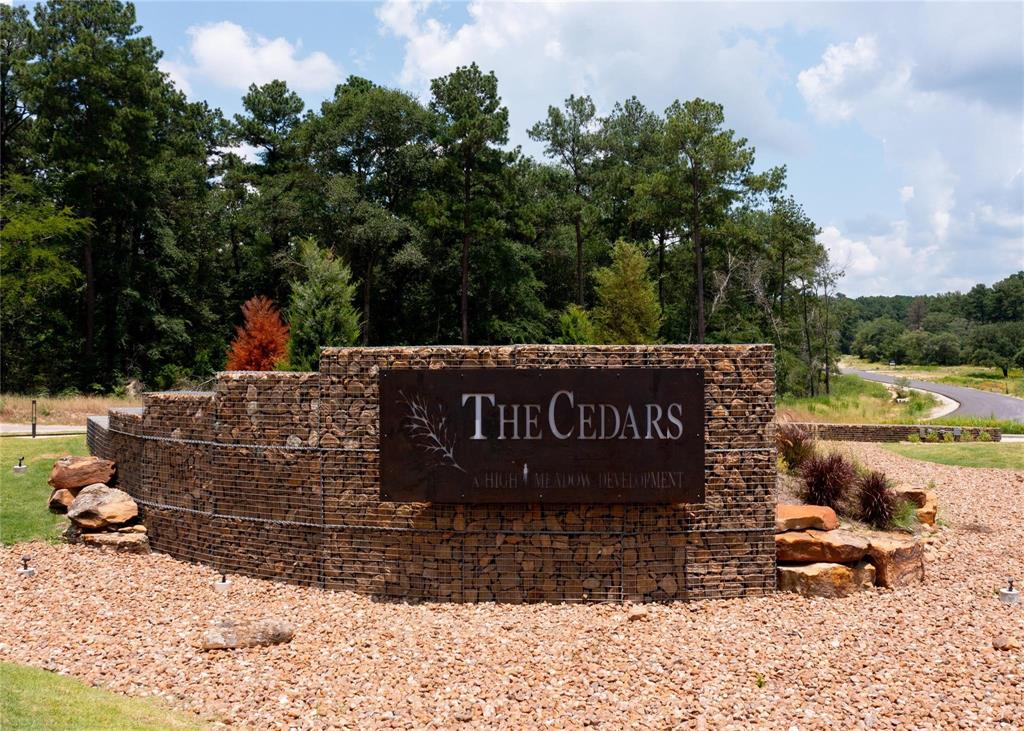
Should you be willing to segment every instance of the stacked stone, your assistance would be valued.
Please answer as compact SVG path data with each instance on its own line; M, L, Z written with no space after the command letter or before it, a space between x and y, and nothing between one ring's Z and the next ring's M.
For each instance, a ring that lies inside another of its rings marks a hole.
M148 553L149 547L145 526L137 524L138 508L134 500L122 490L110 487L116 475L116 465L112 461L94 456L86 457L68 456L56 461L47 480L53 489L48 505L51 512L67 515L71 523L64 535L69 541L122 552Z
M877 424L838 424L816 423L799 423L795 426L800 426L808 430L815 439L830 441L885 442L898 442L905 441L912 436L920 436L922 430L936 433L941 437L948 433L952 435L955 441L960 441L961 437L955 435L954 427ZM992 427L962 427L960 433L975 441L985 432L992 441L1001 441L1001 429Z
M857 532L841 529L836 514L831 508L811 505L778 505L777 510L775 543L779 565L777 571L779 589L809 596L842 597L876 585L888 588L896 588L924 580L924 547L914 536L879 531Z
M124 482L142 504L153 545L159 550L234 572L397 597L452 601L666 600L763 594L775 588L774 503L775 478L773 353L771 346L552 346L420 347L324 349L319 373L221 373L212 393L150 394L144 415L111 415L106 447L133 474ZM702 505L447 505L387 503L379 500L378 378L382 368L432 368L687 367L705 370L706 503Z

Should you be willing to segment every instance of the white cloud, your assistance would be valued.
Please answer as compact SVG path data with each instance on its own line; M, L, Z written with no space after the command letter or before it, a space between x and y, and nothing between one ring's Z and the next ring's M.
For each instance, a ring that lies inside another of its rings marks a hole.
M846 120L853 114L852 91L865 84L870 84L872 78L879 69L878 44L874 37L866 36L858 38L852 43L844 43L828 47L823 55L821 64L800 72L797 78L797 86L815 115L824 120Z
M397 83L429 97L429 81L475 61L485 71L495 70L510 111L510 139L538 155L542 148L528 139L526 129L545 116L547 107L573 94L591 94L601 115L610 111L613 104L634 94L659 113L674 100L701 96L724 104L729 125L751 137L752 143L790 152L803 146L805 137L797 124L780 113L778 98L789 82L784 62L770 39L734 32L739 26L735 9L711 5L543 2L539 3L469 2L468 21L455 27L443 23L428 4L388 0L376 10L383 31L403 40L405 53ZM743 27L781 27L787 20L754 5L744 6Z
M301 41L293 42L283 37L266 38L229 21L223 21L188 28L190 61L161 61L161 68L169 73L180 89L190 89L192 82L201 79L223 87L244 90L252 83L261 84L277 79L284 80L292 89L300 92L329 91L342 80L342 70L328 55L318 50L304 54Z
M906 278L870 278L854 267L842 287L862 293L936 291L967 279L991 282L1011 274L1024 258L1024 205L1019 174L1024 153L1021 109L1001 99L987 99L973 87L939 86L926 74L921 60L931 54L920 50L921 40L912 33L882 39L860 34L855 41L832 45L824 51L820 63L799 73L797 87L811 112L821 121L856 125L882 147L886 166L907 183L899 191L905 215L890 224L904 250L914 252L911 261L893 260L888 250L895 240L875 241L854 230L845 232L850 240L859 241L888 264L905 267ZM968 54L970 63L977 68L980 54ZM851 246L834 244L837 250L846 252ZM969 32L964 37L968 46L973 42ZM941 26L947 36L952 30Z

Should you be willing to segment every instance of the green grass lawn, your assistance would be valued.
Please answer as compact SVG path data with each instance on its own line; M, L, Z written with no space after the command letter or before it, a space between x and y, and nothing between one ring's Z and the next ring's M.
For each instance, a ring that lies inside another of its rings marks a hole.
M852 367L864 370L881 372L916 379L969 387L1017 397L1024 398L1024 370L1017 368L1010 369L1008 377L1004 378L999 368L970 365L944 366L907 364L892 366L882 362L871 362L849 355L843 355L842 362Z
M54 461L64 455L87 455L84 435L70 437L38 438L0 437L0 543L7 545L32 540L57 541L64 518L47 511L47 501L51 492L47 480ZM17 476L12 469L23 455L29 468L26 473Z
M887 444L883 446L905 457L948 465L1012 469L1024 471L1024 444L1018 443L941 443L933 444L925 443L917 444L909 443Z
M1005 433L1024 433L1024 424L1007 420L949 415L930 420L926 418L938 402L930 395L915 391L909 391L909 400L902 404L895 403L890 393L883 384L851 375L833 376L831 393L808 397L783 396L777 401L777 410L781 417L800 422L854 423L923 424L939 426L998 427Z
M0 727L5 731L48 731L52 730L83 731L111 731L179 729L200 729L204 727L199 719L171 710L155 699L131 698L89 686L77 680L42 670L6 663L0 663Z
M888 389L883 384L850 375L837 375L832 377L831 393L808 397L785 396L778 401L779 413L795 421L851 423L915 423L921 418L928 415L938 402L930 395L911 390L907 403L896 403Z

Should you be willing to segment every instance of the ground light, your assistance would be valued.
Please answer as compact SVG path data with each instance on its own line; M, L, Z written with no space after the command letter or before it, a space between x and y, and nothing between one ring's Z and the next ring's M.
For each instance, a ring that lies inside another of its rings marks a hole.
M28 566L32 556L27 555L23 555L21 559L22 563L22 567L17 569L17 573L24 578L29 578L35 576L35 568Z
M15 474L24 474L27 470L27 465L24 464L24 457L19 457L18 464L13 466L13 470Z
M1013 588L1014 580L1013 578L1008 578L1008 587L999 589L999 595L1000 601L1006 604L1013 605L1019 603L1020 595L1019 590Z
M219 581L214 582L213 586L215 591L218 593L226 593L228 590L232 582L227 579L225 573L221 572Z

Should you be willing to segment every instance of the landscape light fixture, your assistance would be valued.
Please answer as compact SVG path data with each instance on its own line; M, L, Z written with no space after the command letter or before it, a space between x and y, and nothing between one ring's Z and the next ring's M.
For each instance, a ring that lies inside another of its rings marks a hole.
M220 580L213 583L213 587L217 593L225 593L228 589L232 582L226 579L226 575L222 570L220 573Z
M27 470L27 465L24 464L24 456L19 457L18 464L13 466L13 470L15 474L24 474Z
M1014 588L1014 579L1011 577L1007 579L1008 583L1008 586L999 590L999 598L1002 603L1010 605L1018 604L1020 600L1020 591Z
M22 567L17 569L17 573L24 578L29 578L35 576L35 569L29 566L29 561L31 560L31 556L27 555L23 555L21 559Z

